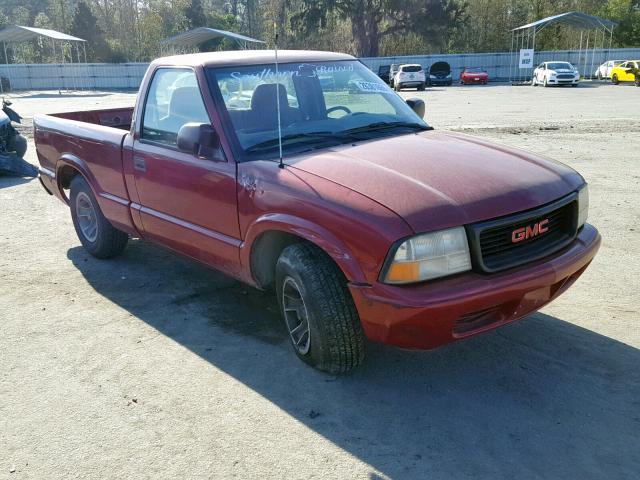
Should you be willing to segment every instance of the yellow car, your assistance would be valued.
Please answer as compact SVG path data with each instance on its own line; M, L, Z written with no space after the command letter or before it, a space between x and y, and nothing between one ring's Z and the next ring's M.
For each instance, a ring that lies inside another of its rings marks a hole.
M621 82L634 82L636 86L640 86L640 60L633 60L629 61L626 61L614 67L611 73L611 79L612 83L617 85Z

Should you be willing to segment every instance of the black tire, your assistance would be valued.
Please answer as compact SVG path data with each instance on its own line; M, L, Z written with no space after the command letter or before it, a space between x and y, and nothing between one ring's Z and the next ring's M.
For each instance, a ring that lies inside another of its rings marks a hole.
M112 258L121 254L127 245L128 239L128 235L112 226L101 211L99 206L91 189L86 181L81 175L77 175L73 179L70 186L70 206L73 223L77 234L84 248L93 256L100 259L105 259ZM95 239L89 239L82 230L79 223L77 208L77 201L79 196L89 201L94 212L97 225L97 230Z
M425 89L425 83L421 83L418 87L417 90L420 91L424 91Z
M640 87L640 75L636 75L635 78L635 82L634 82L636 87Z
M597 77L598 80L602 81L603 79L603 78L602 74L600 70L598 70Z
M309 365L332 374L348 372L362 363L365 353L365 341L359 317L342 271L337 266L321 249L309 243L297 243L286 248L279 257L276 267L276 291L282 315L291 337L291 344L297 356ZM285 305L284 289L293 287L299 292L308 325L306 352L294 340Z
M543 81L543 87L548 88L549 86L546 76L545 79Z
M16 133L9 143L8 148L9 151L13 151L18 157L23 158L27 150L28 143L26 138L21 135Z
M617 74L613 74L613 75L611 80L614 85L618 85L619 83L618 77Z

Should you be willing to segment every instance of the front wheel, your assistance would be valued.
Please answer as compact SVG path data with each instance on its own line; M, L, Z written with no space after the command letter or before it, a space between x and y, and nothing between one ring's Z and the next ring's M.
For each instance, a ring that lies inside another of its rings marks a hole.
M333 260L317 247L308 243L297 243L286 248L282 253L276 265L276 291L280 308L296 355L305 362L318 369L334 374L347 372L358 366L364 359L365 342L360 320L344 276Z
M424 82L420 84L417 89L419 91L424 91L425 89L425 84Z
M635 78L635 82L634 82L636 87L640 87L640 75L636 75Z
M617 74L613 74L612 78L612 82L614 85L618 85L619 84L619 80Z
M101 211L93 193L87 182L81 175L77 175L71 182L70 191L70 206L73 223L77 234L83 246L92 256L102 259L112 258L122 253L128 242L128 235L112 226Z
M546 76L543 82L543 87L545 87L545 88L549 86L548 83Z

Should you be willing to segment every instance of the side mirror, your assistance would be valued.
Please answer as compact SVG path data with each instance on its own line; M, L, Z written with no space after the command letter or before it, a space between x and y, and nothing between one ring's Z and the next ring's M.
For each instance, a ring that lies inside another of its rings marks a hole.
M214 128L210 124L190 122L183 125L180 129L177 136L177 146L179 150L199 156L210 158L214 157L216 152L220 147L220 139Z
M418 98L411 98L406 100L407 105L409 105L414 112L421 118L424 118L425 112L425 105L424 101Z

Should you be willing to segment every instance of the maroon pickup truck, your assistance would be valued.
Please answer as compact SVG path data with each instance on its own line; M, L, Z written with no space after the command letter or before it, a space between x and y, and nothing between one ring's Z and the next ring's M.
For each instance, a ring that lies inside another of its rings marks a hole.
M324 52L282 51L276 67L272 50L194 54L158 59L148 68L134 108L38 115L34 120L41 181L46 190L68 204L82 246L99 259L121 254L131 236L155 242L261 289L274 288L296 355L313 366L334 373L348 371L363 361L366 338L403 347L428 349L503 325L535 311L561 294L583 273L599 249L600 235L587 223L588 191L582 176L562 164L462 134L434 130L423 121L424 105L419 99L404 101L353 56Z

